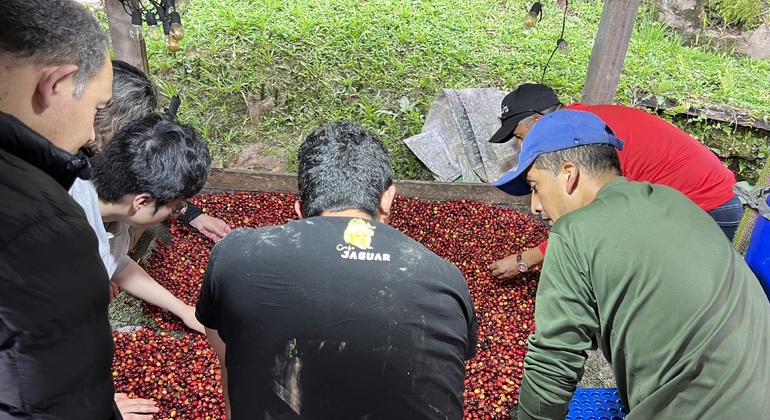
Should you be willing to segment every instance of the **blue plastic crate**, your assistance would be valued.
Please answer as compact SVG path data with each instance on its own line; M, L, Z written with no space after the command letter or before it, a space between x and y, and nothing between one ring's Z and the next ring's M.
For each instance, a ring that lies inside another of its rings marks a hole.
M598 388L577 388L571 401L569 407L569 412L566 417L567 420L623 420L627 413L625 408L616 389Z

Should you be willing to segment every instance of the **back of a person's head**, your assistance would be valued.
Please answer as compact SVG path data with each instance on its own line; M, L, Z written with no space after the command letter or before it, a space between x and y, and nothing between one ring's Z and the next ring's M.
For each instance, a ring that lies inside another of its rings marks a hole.
M75 95L79 97L90 79L95 76L105 63L109 46L109 38L91 12L72 0L1 0L0 5L0 54L17 61L22 65L51 65L74 64L79 67L75 75L76 88Z
M392 184L393 173L386 147L378 136L356 124L344 122L321 126L308 136L298 149L298 183L302 208L305 217L317 216L326 211L334 212L353 209L363 211L374 217L379 213L380 200L383 194Z
M533 164L536 168L550 172L557 176L563 164L567 162L573 162L586 174L592 176L621 175L621 170L619 158L616 150L614 146L607 144L589 144L542 154L537 157Z
M153 113L124 127L108 142L101 153L92 158L92 179L99 198L108 202L117 202L126 195L147 193L156 201L156 207L162 206L180 197L188 198L198 193L202 188L207 178L210 165L210 155L206 145L193 127L179 123L175 118L159 113Z
M95 141L87 146L92 153L98 153L111 138L123 127L130 122L144 117L157 110L159 101L157 89L149 77L139 69L125 62L118 60L112 60L113 72L112 98L106 107L97 112L94 125L95 131Z

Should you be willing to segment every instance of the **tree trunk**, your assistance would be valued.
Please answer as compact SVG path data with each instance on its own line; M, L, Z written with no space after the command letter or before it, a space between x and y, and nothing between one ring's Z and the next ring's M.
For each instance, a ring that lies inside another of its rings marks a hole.
M611 104L614 100L632 32L641 2L641 0L607 0L604 6L600 23L590 59L581 102L588 104Z

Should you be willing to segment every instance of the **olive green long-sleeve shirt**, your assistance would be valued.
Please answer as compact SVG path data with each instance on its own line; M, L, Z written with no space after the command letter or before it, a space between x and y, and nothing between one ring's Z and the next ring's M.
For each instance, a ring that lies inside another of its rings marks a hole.
M630 411L627 419L770 419L770 305L757 279L711 218L679 192L664 186L633 182L620 177L605 184L592 204L561 217L552 229L537 294L535 315L536 331L530 338L518 410L519 419L564 419L577 382L582 377L586 349L596 349L595 334L600 331L605 354L613 365L619 393Z

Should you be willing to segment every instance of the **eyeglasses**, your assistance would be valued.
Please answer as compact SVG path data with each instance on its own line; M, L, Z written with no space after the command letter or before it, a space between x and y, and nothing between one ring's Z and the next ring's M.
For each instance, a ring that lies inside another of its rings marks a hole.
M186 200L182 200L182 201L172 208L171 206L167 205L170 209L171 213L169 217L174 218L176 218L185 214L188 208L188 204L187 204Z

